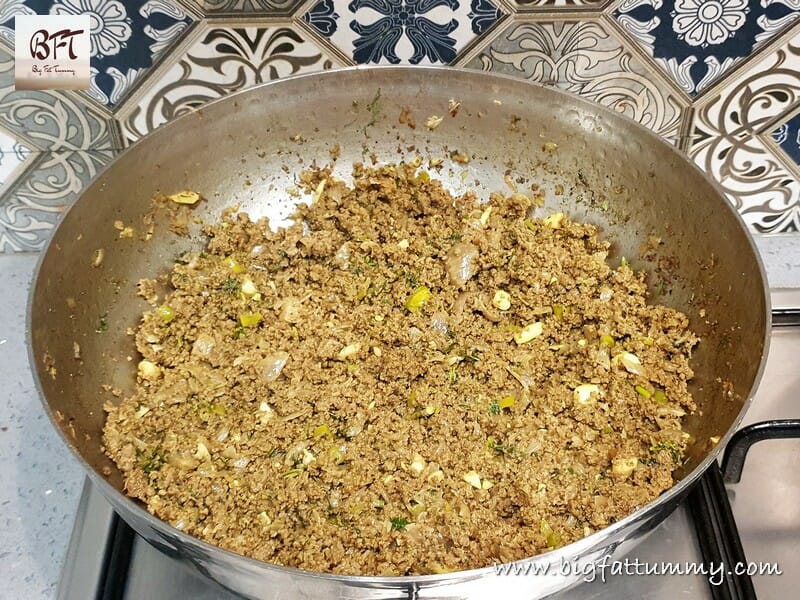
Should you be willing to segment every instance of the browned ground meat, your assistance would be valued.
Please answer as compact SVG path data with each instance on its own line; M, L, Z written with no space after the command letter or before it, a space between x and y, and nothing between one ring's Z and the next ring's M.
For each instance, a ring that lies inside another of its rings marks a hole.
M472 193L455 199L437 182L405 165L369 170L357 164L352 190L323 170L304 175L303 182L320 197L296 213L296 224L273 234L268 223L229 211L220 223L207 228L207 250L175 264L165 304L144 314L135 336L142 357L136 394L107 409L105 449L125 474L127 492L173 526L222 547L265 561L314 570L367 575L396 575L466 569L523 558L578 539L626 516L670 487L686 441L680 418L695 407L685 384L692 375L687 359L697 339L689 330L686 316L667 307L647 304L644 278L625 265L613 269L606 261L609 244L598 239L596 229L556 214L546 219L528 218L530 200L521 194L495 195L482 205Z

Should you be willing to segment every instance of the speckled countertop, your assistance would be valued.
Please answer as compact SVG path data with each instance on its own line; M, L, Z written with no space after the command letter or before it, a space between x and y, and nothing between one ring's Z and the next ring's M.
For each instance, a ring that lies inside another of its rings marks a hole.
M0 331L0 483L0 598L26 600L55 597L56 588L68 541L83 479L82 469L62 442L45 414L34 386L27 356L25 337L25 314L27 293L37 259L35 254L0 255L0 305L3 315Z
M0 304L6 317L0 328L0 451L0 556L0 598L26 599L54 598L71 530L83 479L81 468L59 438L44 412L34 386L27 356L25 337L25 303L37 258L37 254L0 255ZM794 235L760 236L757 241L767 267L771 287L800 287L800 236Z

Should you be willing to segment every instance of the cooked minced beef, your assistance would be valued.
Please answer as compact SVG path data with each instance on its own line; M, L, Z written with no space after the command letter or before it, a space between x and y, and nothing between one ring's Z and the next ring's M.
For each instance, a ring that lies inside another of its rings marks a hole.
M688 329L688 317L667 307L647 304L644 278L624 264L614 269L606 261L609 243L598 239L596 228L556 214L543 219L529 217L531 201L523 194L493 195L482 205L473 193L454 198L440 183L406 165L370 169L355 165L353 189L321 169L302 178L316 201L297 210L294 225L273 233L268 224L228 210L218 225L207 227L208 248L175 264L165 303L144 314L135 336L142 359L136 393L116 406L106 406L105 449L125 475L127 492L175 527L224 548L268 562L318 571L365 575L423 574L480 567L527 557L579 539L622 518L668 489L686 443L680 418L695 408L685 383L693 376L687 360L697 339Z

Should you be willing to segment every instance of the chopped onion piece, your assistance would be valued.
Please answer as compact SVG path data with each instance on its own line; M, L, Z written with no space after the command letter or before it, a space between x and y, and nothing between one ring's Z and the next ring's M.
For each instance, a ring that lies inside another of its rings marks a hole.
M284 351L278 351L266 357L260 362L259 369L261 377L267 381L273 381L278 378L289 359L290 355Z
M611 363L615 365L620 364L629 372L636 375L643 375L645 373L640 360L636 355L628 352L622 352L614 357Z

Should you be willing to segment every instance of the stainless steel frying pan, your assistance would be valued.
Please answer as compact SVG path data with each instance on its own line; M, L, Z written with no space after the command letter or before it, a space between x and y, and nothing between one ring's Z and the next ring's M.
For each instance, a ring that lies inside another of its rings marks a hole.
M180 558L231 590L252 598L481 598L485 597L524 598L544 596L577 581L579 574L556 576L562 561L583 563L607 554L623 554L672 511L739 423L760 376L766 354L769 310L764 271L745 227L717 187L678 152L630 120L578 98L512 78L458 70L392 67L351 69L292 78L252 88L210 104L159 129L130 148L96 178L62 220L41 260L29 307L30 353L46 408L65 441L121 516L143 537L166 552ZM407 577L352 577L315 573L261 563L211 546L165 524L122 493L122 475L102 452L103 403L111 398L101 387L105 383L132 392L137 358L132 338L125 333L147 306L134 295L137 280L167 271L178 253L203 245L201 236L179 237L157 224L152 240L120 239L114 221L138 227L154 193L193 189L208 198L197 214L214 221L224 207L237 203L252 215L268 214L274 224L290 213L295 202L285 191L296 173L313 162L328 164L332 148L341 148L335 175L347 180L352 163L373 155L381 162L396 162L419 154L446 157L456 152L470 156L469 164L446 161L440 176L457 193L480 182L478 192L508 191L506 179L539 183L546 191L546 209L599 225L613 245L612 262L625 255L636 268L648 270L653 299L685 311L702 339L693 360L696 376L690 387L700 409L687 419L685 429L693 435L688 462L671 490L618 523L570 545L521 562L554 566L549 576L508 577L489 568L439 575ZM640 244L652 233L664 240L656 258L639 258ZM434 131L424 127L427 117L445 116ZM462 102L456 117L447 113L450 98ZM414 118L415 129L399 121L403 108ZM546 141L558 144L555 152L542 149ZM562 196L553 192L559 183L566 190ZM98 250L103 261L95 267Z

